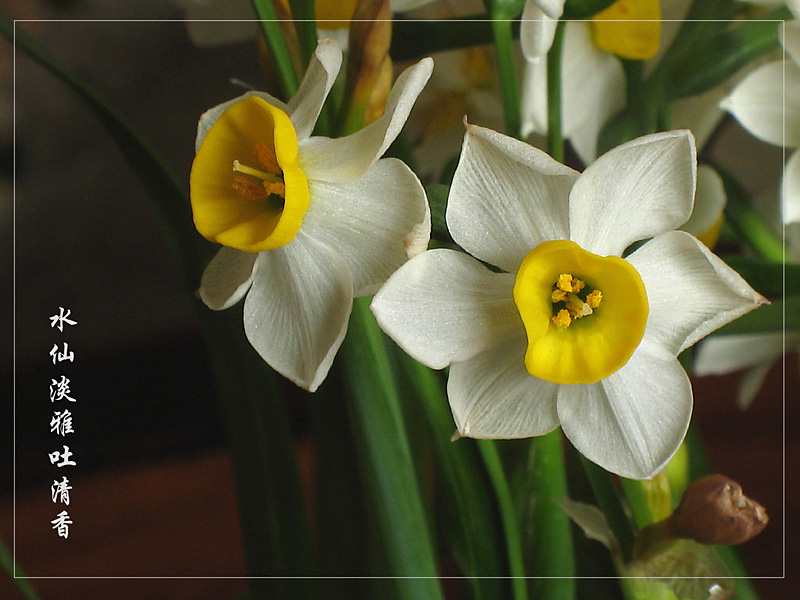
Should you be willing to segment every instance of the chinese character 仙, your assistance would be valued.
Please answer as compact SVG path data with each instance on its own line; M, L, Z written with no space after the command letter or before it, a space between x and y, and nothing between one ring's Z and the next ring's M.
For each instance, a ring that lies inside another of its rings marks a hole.
M68 318L71 313L71 309L64 309L63 307L59 307L59 314L51 316L50 319L51 328L56 327L63 333L64 324L72 325L76 325L76 322Z
M70 433L74 433L72 425L72 416L69 410L62 411L55 411L50 423L50 432L63 436Z
M68 446L64 445L63 447L64 449L63 453L56 451L49 453L49 457L51 464L56 464L57 467L70 466L76 466L76 463L74 461L70 461L69 458L73 453L70 451ZM60 458L62 462L58 462Z
M51 488L51 493L53 502L57 502L59 498L63 504L69 505L69 491L73 488L69 485L69 481L65 476L60 483L55 479Z
M51 379L50 390L50 396L51 402L58 401L64 399L74 403L76 400L68 395L71 393L70 386L70 379L69 379L62 375L60 380Z
M63 511L58 514L56 519L51 521L53 525L53 529L57 529L59 537L68 538L68 525L71 525L73 523L68 515L67 511Z
M63 352L59 352L57 345L54 344L53 348L51 349L50 354L53 359L53 364L54 364L68 360L72 363L74 358L74 353L68 350L68 346L65 341Z

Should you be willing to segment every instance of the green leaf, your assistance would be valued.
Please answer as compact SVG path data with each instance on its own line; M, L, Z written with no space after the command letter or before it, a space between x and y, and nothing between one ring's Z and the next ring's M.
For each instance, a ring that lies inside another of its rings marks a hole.
M449 243L454 243L446 224L446 211L449 192L449 186L441 184L434 184L426 188L426 192L431 212L431 219L432 229L431 233L432 237L439 241Z
M396 347L395 352L402 372L405 376L402 380L408 396L418 403L431 433L437 469L441 477L439 485L449 513L443 521L450 535L453 555L462 573L468 580L476 600L507 597L511 591L505 584L496 578L506 576L509 572L504 556L505 552L497 505L489 492L490 486L474 441L466 439L452 442L451 437L454 431L454 425L446 394L438 374L418 363Z
M589 18L612 5L617 0L567 0L564 7L563 19L568 20L572 19L577 20Z
M126 119L109 106L102 98L60 64L45 48L19 28L15 27L5 14L0 12L0 33L12 42L34 60L78 94L102 123L123 155L137 175L153 203L170 247L178 257L188 285L195 288L206 265L213 254L213 245L202 238L194 228L187 189L168 168L152 147L136 132Z
M415 60L442 51L453 49L491 44L493 40L492 25L486 13L467 17L424 21L406 21L399 19L393 23L392 40L390 54L395 62ZM513 36L519 38L519 22L515 21L512 27Z
M669 83L665 88L671 100L703 93L721 84L753 60L768 52L780 48L779 35L779 22L769 22L749 21L719 32L716 24L697 24L698 38L684 51L682 60L674 64L667 76Z
M735 255L722 256L724 261L742 275L747 282L758 292L768 298L773 298L781 296L785 293L789 295L800 295L800 264L787 263L781 264L754 257Z
M205 333L234 464L248 568L250 575L307 575L311 573L309 539L303 499L288 422L273 373L247 342L243 330L241 306L214 314L197 301L198 314ZM117 112L112 109L91 89L69 72L24 32L16 31L16 45L78 93L103 124L143 184L160 215L169 239L180 260L190 288L194 291L214 247L198 235L193 226L187 192L150 147ZM0 33L14 40L12 24L3 16L0 20ZM254 580L252 584L255 595L266 596L265 580ZM293 585L300 597L306 597L308 585ZM288 589L278 597L292 597ZM269 585L270 590L281 588L282 584Z
M532 576L540 578L533 582L533 588L536 592L535 597L556 600L570 600L576 597L575 572L575 560L570 519L557 502L568 496L562 434L560 428L532 440L533 463L531 478L532 525L531 538L533 563Z
M717 330L713 335L747 334L752 333L775 333L783 331L800 330L800 296L786 297L785 301L775 299L770 305L763 305Z
M303 59L305 64L309 63L314 53L317 46L317 30L315 6L314 0L289 0L290 7L295 29L300 43Z
M382 333L369 310L369 298L357 298L354 303L349 329L340 353L347 378L352 423L358 442L360 464L377 520L391 572L383 575L393 576L398 595L402 599L439 599L443 596L438 582L433 547L400 407L398 394Z
M259 19L262 32L278 72L285 101L290 98L296 93L298 86L298 79L292 65L292 61L276 15L272 0L251 0L255 11Z
M26 600L40 600L39 596L33 588L30 582L26 579L21 567L15 562L11 552L9 550L4 541L0 538L0 563L5 571L14 582L14 584L21 595Z

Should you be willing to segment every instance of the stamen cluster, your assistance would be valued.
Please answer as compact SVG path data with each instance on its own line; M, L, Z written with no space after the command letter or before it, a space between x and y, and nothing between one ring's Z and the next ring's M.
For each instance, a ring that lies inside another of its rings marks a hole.
M567 328L575 320L591 314L600 304L602 299L602 294L600 290L594 290L583 299L578 295L586 286L585 282L569 274L559 274L558 279L554 285L550 300L556 305L563 302L564 306L552 318L553 323L559 328Z

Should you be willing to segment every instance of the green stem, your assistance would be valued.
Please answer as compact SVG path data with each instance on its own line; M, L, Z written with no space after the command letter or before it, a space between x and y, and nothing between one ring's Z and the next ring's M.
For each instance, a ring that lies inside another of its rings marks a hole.
M519 138L521 131L521 106L516 74L512 28L512 20L493 14L492 19L492 29L496 51L506 127L506 131L508 135Z
M564 159L564 148L561 92L562 88L562 62L565 21L560 21L557 25L552 45L547 57L547 95L548 117L548 133L547 137L548 153L556 160L563 163Z
M784 246L761 215L757 212L750 202L748 193L735 178L718 166L713 165L723 180L725 190L727 197L725 212L727 220L761 258L774 262L780 263L784 262Z
M532 443L533 463L531 481L533 493L532 532L534 576L542 578L534 581L534 587L538 592L537 597L561 600L568 600L576 597L575 574L576 570L570 519L557 503L561 499L568 496L566 474L561 431L557 429L547 434L534 438Z
M41 600L33 588L30 582L26 579L21 567L14 561L12 554L9 550L4 541L0 538L0 562L3 568L13 580L16 587L25 600Z
M289 0L292 17L299 41L304 63L307 65L310 61L317 47L317 30L315 6L314 0Z
M524 600L527 596L525 577L520 530L514 509L511 493L505 473L495 442L491 440L476 440L496 495L506 540L506 544L509 558L509 568L512 579L513 597L518 600Z
M252 0L254 10L260 20L260 24L264 38L269 48L276 66L284 95L284 99L289 99L296 93L298 86L298 80L292 66L291 58L279 25L273 5L271 0Z
M653 522L653 515L648 501L647 494L642 484L642 482L620 477L620 481L624 492L628 501L637 529L641 529Z
M439 599L443 596L437 580L435 556L403 419L397 390L383 336L369 310L369 298L356 298L347 334L340 353L348 380L351 420L358 441L363 477L368 487L389 564L399 597L406 599L426 598Z
M634 532L632 525L626 514L619 495L612 479L611 474L581 455L580 459L585 473L589 481L599 507L605 515L610 528L619 544L624 563L630 562L633 554Z

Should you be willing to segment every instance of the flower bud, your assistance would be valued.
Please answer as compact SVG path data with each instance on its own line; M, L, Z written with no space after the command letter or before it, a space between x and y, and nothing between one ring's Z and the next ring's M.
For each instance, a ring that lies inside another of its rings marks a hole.
M769 521L764 507L744 495L739 484L719 474L712 474L692 482L685 491L678 507L669 519L669 529L673 537L692 539L703 544L728 545L744 543L762 531Z

